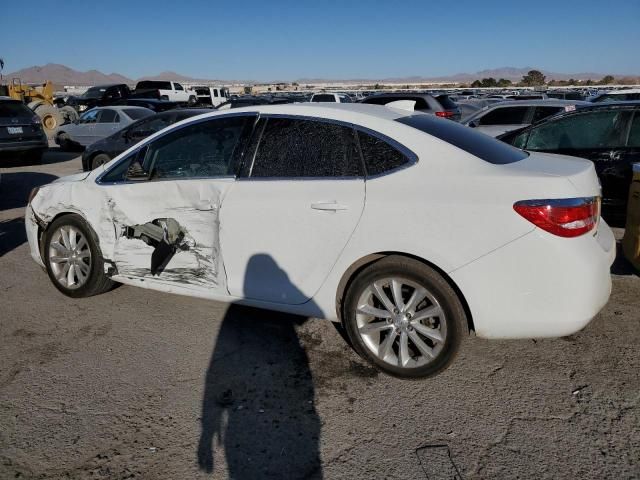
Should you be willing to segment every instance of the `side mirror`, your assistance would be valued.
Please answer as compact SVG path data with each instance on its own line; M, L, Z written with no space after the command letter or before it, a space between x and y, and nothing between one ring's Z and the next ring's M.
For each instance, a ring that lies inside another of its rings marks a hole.
M134 160L129 167L126 174L126 179L130 181L144 181L148 180L150 176L148 172L144 170L142 166L138 160Z
M472 120L474 121L469 122L468 126L471 128L475 128L479 126L479 122L476 120Z

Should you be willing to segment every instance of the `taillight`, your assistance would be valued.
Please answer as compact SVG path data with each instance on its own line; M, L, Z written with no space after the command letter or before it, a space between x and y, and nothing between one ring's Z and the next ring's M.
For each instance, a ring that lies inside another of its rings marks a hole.
M600 213L600 197L589 197L587 198L553 199L545 200L526 200L515 203L513 207L517 213L538 227L550 233L563 237L577 237L591 231L597 226Z
M450 111L436 111L435 114L436 116L444 118L452 118L454 115L454 113Z

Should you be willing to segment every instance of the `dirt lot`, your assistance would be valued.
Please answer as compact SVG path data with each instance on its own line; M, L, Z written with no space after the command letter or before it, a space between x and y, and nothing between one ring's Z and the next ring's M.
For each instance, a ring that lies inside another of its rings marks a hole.
M348 348L330 323L143 290L124 286L102 296L77 301L61 296L28 254L22 217L29 189L80 169L80 158L51 151L42 165L1 169L0 204L0 478L182 479L201 478L342 478L355 479L550 478L603 479L640 478L640 279L621 258L614 265L614 290L607 308L583 331L569 338L552 340L498 341L471 338L451 369L433 379L413 383L389 378L368 367Z

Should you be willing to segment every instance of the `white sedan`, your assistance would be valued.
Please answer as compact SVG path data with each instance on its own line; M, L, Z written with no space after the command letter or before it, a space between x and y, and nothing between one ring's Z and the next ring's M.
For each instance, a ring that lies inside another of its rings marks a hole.
M55 288L70 297L85 297L108 291L114 282L342 322L357 353L385 372L400 377L425 377L447 368L469 331L486 338L562 337L582 329L608 301L611 287L609 269L616 253L612 231L599 216L600 187L591 161L519 150L456 123L423 114L370 105L306 104L252 107L192 117L152 135L99 169L60 179L32 191L25 218L32 258L45 267Z

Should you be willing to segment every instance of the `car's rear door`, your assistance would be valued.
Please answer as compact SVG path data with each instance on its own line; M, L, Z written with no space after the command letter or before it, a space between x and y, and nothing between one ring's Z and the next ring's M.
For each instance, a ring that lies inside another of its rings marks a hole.
M301 304L312 298L324 281L350 238L360 218L365 203L365 185L362 165L353 130L350 126L312 119L272 116L260 120L241 176L226 196L221 211L221 244L230 295L280 304Z

